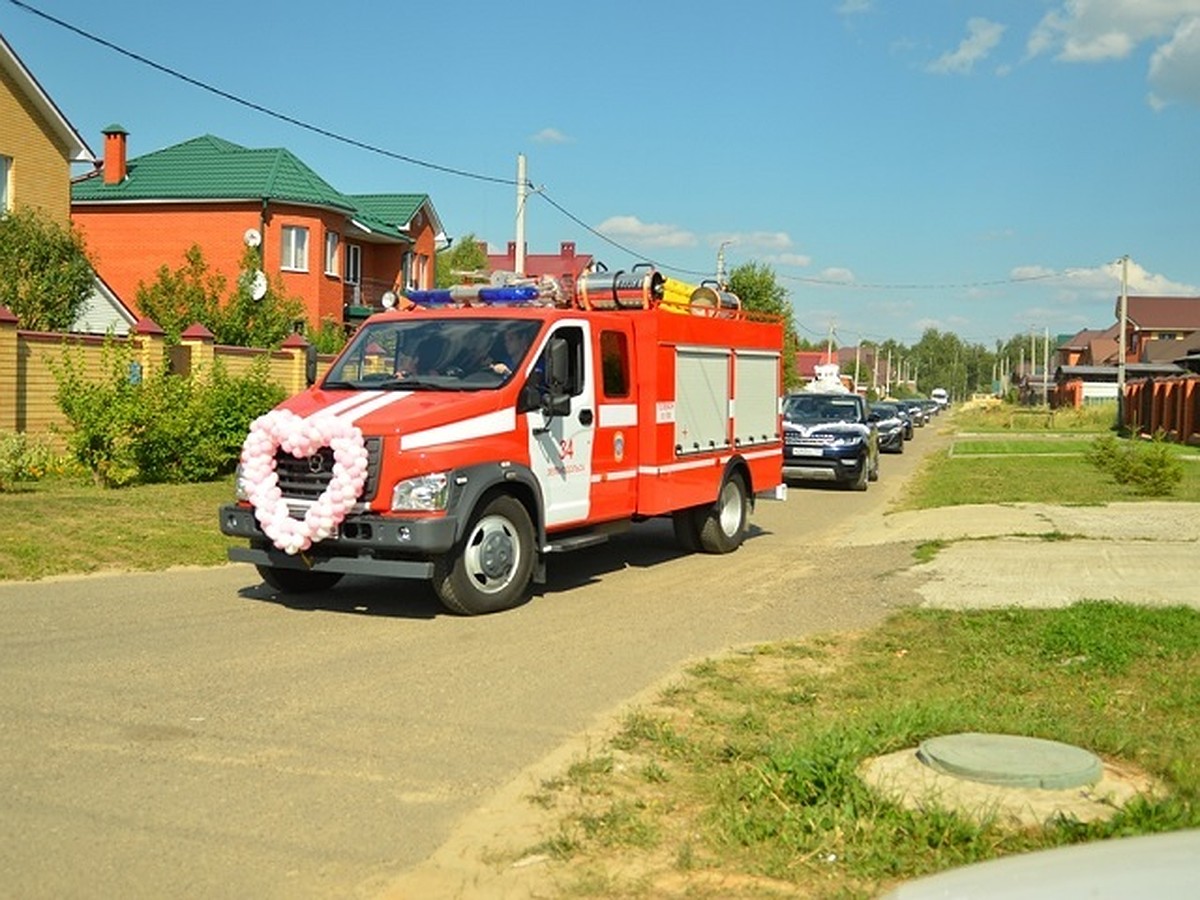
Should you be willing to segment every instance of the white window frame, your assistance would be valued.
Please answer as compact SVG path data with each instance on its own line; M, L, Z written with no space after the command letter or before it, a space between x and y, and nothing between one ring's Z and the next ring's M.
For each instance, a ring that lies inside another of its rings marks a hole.
M308 272L309 240L309 230L306 226L284 225L281 230L281 269L287 271Z
M324 272L327 276L338 277L339 273L338 260L338 250L340 241L340 237L338 233L333 231L326 231L325 241Z
M11 208L11 177L13 158L4 155L0 155L0 215L7 214Z
M357 244L347 243L345 255L345 271L344 280L346 284L357 285L361 283L362 268L361 259L361 246Z

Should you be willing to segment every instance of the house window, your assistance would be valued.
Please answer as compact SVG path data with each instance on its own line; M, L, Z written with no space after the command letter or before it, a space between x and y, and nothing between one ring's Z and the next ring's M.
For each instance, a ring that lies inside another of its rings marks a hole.
M0 215L7 213L10 209L10 187L9 183L12 166L12 159L6 156L0 155Z
M308 228L297 226L282 226L282 269L304 272L308 271Z
M428 256L409 252L404 255L403 268L404 282L406 289L422 289L427 286Z
M326 275L336 277L338 274L338 252L339 236L336 232L326 231L325 243L324 271Z
M345 274L344 279L347 284L358 285L361 281L361 246L353 244L347 244L345 256Z

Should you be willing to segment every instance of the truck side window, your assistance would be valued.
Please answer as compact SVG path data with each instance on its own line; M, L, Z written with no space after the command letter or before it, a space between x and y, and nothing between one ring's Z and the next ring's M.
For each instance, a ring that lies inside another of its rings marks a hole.
M629 357L626 333L614 331L603 331L600 336L600 345L601 365L604 395L609 398L626 397L629 393Z
M569 374L567 388L567 392L573 396L581 394L584 386L584 353L583 330L577 326L565 326L554 330L554 336L566 340L570 346L569 361Z

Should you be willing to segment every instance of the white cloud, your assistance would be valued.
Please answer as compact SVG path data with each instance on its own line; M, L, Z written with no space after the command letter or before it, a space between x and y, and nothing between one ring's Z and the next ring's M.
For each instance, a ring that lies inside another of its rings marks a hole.
M873 5L873 0L841 0L836 9L836 13L840 15L850 15L863 14L872 11Z
M1168 42L1159 46L1155 51L1150 62L1149 80L1153 89L1149 100L1155 108L1160 108L1170 102L1176 100L1200 106L1200 15L1182 21Z
M1154 43L1148 74L1150 88L1148 102L1157 110L1174 101L1200 106L1200 0L1067 0L1042 18L1027 40L1028 57L1050 54L1059 61L1071 63L1119 60L1129 57L1140 44Z
M1062 272L1040 265L1030 265L1013 268L1009 276L1015 280L1045 280L1048 287L1054 287L1057 300L1064 302L1101 298L1110 300L1120 294L1122 273L1120 260L1094 267L1069 269ZM1177 295L1189 296L1200 295L1200 288L1186 283L1176 282L1164 275L1147 271L1142 265L1131 259L1128 266L1128 290L1130 294L1162 296Z
M569 143L572 139L562 132L555 128L551 127L546 127L532 136L532 140L536 143L547 144L556 144Z
M945 54L927 65L926 70L935 74L969 74L976 64L986 58L994 47L998 44L1005 30L1004 25L977 17L969 20L967 24L968 34L954 51Z
M823 280L833 282L850 284L855 282L856 278L852 270L841 267L829 267L819 272L819 277Z
M719 233L711 235L707 239L708 244L715 248L724 243L738 247L743 253L752 252L757 250L768 251L785 251L793 246L792 238L785 232L758 231L754 232Z
M1143 41L1167 38L1174 34L1183 20L1200 14L1200 0L1066 0L1061 6L1048 12L1036 26L1027 43L1027 52L1031 56L1054 52L1056 59L1067 62L1090 62L1125 58Z
M787 266L804 268L809 266L812 262L811 256L805 254L791 253L781 253L768 256L766 262Z
M644 223L634 216L613 216L599 224L596 229L614 240L635 242L645 247L670 247L674 248L695 246L698 242L695 234L673 225L649 223Z

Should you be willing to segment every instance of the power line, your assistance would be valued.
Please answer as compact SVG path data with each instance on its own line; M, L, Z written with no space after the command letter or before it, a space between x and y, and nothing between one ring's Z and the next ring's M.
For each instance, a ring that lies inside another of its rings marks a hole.
M515 179L485 175L404 155L330 130L278 111L219 88L127 49L18 0L9 0L13 5L112 51L221 98L297 127L345 144L403 162L452 175L498 184L515 185Z
M255 102L174 69L40 10L21 0L8 0L12 5L96 44L178 80L236 104L299 128L344 144L402 162L447 174L494 184L517 186L516 179L488 175L416 158L345 135ZM994 280L956 283L868 283L775 273L778 279L823 287L863 290L934 290L978 288L1072 277L1072 270ZM689 269L653 259L617 241L587 223L550 197L544 186L539 188L527 181L526 188L537 195L569 220L600 240L632 257L640 259L661 270L704 278L712 276L712 272Z

